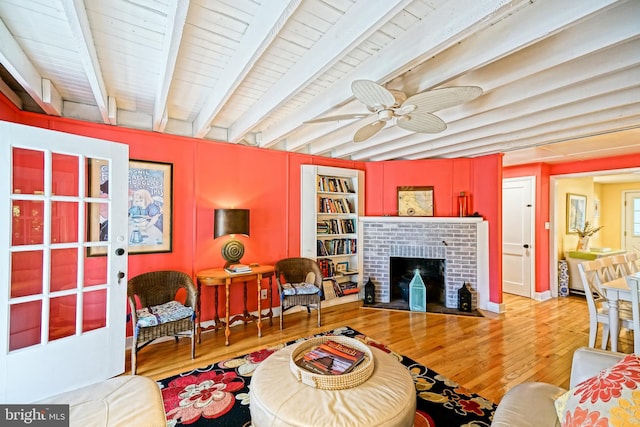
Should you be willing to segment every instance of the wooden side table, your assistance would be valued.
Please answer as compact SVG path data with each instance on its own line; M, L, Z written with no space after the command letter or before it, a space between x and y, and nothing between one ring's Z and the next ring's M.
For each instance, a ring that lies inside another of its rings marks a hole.
M197 273L197 283L198 293L202 297L201 288L202 285L215 287L214 291L214 303L215 307L214 316L214 324L206 328L202 328L201 323L201 297L198 300L197 306L198 328L198 344L201 340L201 332L212 329L216 330L225 327L225 344L229 346L230 324L237 320L242 320L245 324L251 320L255 320L257 325L258 335L261 338L262 317L269 317L271 325L273 316L272 305L272 279L275 271L275 267L271 265L259 265L251 267L252 271L243 273L230 273L222 268L217 268L204 270ZM229 307L231 285L235 283L244 283L244 310L241 315L237 315L230 319ZM256 280L257 284L257 304L258 316L254 316L249 313L247 307L247 282ZM262 315L261 298L261 283L263 278L269 278L269 287L267 290L267 298L269 301L269 312L264 316ZM225 320L221 321L218 314L218 290L220 286L225 286Z

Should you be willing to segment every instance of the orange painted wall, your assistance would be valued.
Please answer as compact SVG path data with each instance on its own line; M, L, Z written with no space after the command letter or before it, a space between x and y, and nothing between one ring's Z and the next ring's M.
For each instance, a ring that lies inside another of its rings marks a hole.
M457 216L457 196L461 190L471 194L470 211L477 211L489 221L491 253L501 254L500 223L501 156L496 155L472 159L397 161L366 163L249 147L78 121L69 119L22 112L0 94L0 119L65 132L129 144L130 158L173 163L174 178L173 221L173 249L171 253L130 255L129 260L129 277L148 271L163 269L175 269L194 274L201 269L219 267L224 264L220 251L225 239L213 239L213 210L217 208L242 207L251 210L251 228L249 237L242 237L246 249L243 262L273 263L281 258L300 255L300 164L313 164L365 170L365 215L396 215L396 187L402 185L433 185L435 189L436 215L441 216ZM491 301L501 302L501 256L491 256ZM212 319L214 310L211 288L203 291L203 320ZM230 313L242 313L242 292L233 291ZM255 294L249 293L249 311L256 308ZM222 297L219 309L223 313Z

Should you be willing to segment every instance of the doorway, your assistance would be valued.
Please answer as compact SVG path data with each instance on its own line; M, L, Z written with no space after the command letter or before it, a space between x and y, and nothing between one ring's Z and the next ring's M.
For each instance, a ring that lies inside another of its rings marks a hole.
M502 234L503 238L502 250L503 282L503 292L510 293L529 298L535 293L532 287L535 282L534 277L534 250L533 245L535 233L534 210L535 176L508 178L503 180Z

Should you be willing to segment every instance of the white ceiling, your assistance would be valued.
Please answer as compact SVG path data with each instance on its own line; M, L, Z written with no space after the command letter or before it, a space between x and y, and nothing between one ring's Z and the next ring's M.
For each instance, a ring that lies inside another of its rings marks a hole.
M640 152L640 0L123 0L0 0L0 90L24 110L120 126L317 155L366 161L466 157L505 152L505 165L579 160ZM449 126L439 134L410 133L390 122L380 133L361 143L351 142L355 131L373 120L369 118L307 125L305 121L330 115L368 112L351 94L350 85L354 79L368 79L409 94L458 84L482 87L484 94L471 102L436 112Z

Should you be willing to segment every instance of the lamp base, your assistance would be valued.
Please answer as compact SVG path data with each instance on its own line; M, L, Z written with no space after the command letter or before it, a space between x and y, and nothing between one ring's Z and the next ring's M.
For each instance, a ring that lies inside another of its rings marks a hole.
M221 251L223 258L226 262L224 267L226 268L233 264L238 264L243 256L244 254L244 245L239 240L232 238L223 245Z

